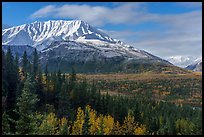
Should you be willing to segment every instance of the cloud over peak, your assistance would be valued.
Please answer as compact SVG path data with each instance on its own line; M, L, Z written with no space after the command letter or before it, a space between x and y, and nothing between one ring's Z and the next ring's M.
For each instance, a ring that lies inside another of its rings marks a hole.
M55 12L55 10L56 6L52 5L47 5L49 6L46 6L33 13L34 14L30 15L30 18L34 19L37 18L41 18L46 17L50 15Z
M145 10L144 5L143 3L131 3L127 2L129 3L117 4L117 6L113 8L102 6L93 6L82 4L84 5L74 4L66 4L61 6L51 5L50 5L43 7L35 12L31 15L30 16L31 19L42 18L47 17L66 18L71 18L83 20L93 25L98 26L102 26L109 23L112 24L118 24L130 22L131 24L131 21L136 22L135 18L139 16L141 16L143 9Z

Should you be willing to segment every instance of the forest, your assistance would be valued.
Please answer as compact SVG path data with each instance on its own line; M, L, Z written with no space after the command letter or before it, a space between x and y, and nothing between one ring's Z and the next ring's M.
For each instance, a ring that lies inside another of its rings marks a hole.
M176 92L178 96L184 95L189 96L185 90L190 90L188 83L184 91L183 88L174 88L175 82L171 80L167 81L156 79L153 84L149 81L146 83L139 81L136 83L129 83L130 86L126 87L127 81L125 83L120 81L110 82L104 81L100 82L95 79L86 78L85 76L78 78L78 75L74 67L71 68L72 72L69 74L62 73L59 68L57 72L50 72L48 66L42 71L37 50L34 51L31 62L29 60L26 52L24 52L20 65L18 56L13 56L10 49L5 54L2 50L2 134L5 135L202 135L202 109L194 108L188 104L183 104L177 105L169 101L159 100L153 98L149 91L156 90L154 86L162 88L159 84L166 85L169 87L169 92L174 93ZM108 92L110 88L119 89L121 93L126 92L131 92L138 89L144 94L131 94L131 97L118 94L113 96ZM200 86L195 84L194 89L203 88ZM191 79L179 80L183 83Z

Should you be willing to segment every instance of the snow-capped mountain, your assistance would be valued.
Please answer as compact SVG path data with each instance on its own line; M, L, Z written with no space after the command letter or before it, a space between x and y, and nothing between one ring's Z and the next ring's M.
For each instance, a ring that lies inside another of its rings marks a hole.
M172 56L166 59L168 60L168 61L177 66L184 68L191 63L192 63L192 58L191 58L187 56L183 56L177 55L179 56Z
M2 45L6 46L9 45L16 46L23 45L28 45L38 50L40 54L40 61L43 63L42 68L47 62L48 66L49 66L55 69L67 70L73 66L77 66L80 71L78 72L88 72L84 70L88 70L90 72L103 72L131 70L137 70L139 65L143 64L143 68L149 69L154 67L151 66L156 63L157 65L156 67L160 66L165 67L174 66L167 61L162 59L142 50L137 49L118 40L112 38L100 30L97 29L82 21L78 20L68 21L60 20L52 21L38 22L34 22L34 23L17 26L2 30ZM22 46L17 50L24 52ZM160 71L163 69L159 69Z
M111 38L107 35L101 31L98 30L92 27L88 24L87 23L80 20L67 21L61 20L49 20L51 21L41 22L35 22L30 24L26 24L18 26L3 30L2 35L2 44L5 45L23 45L28 44L26 45L31 45L39 50L43 50L45 48L54 41L71 40L71 41L75 40L82 41L91 41L93 40L98 41L102 41L110 43L117 43L121 42Z
M100 30L96 29L92 27L88 24L80 20L67 21L61 20L53 21L55 20L49 20L51 21L41 22L35 22L30 24L26 24L14 27L8 29L4 29L2 32L2 45L30 45L35 48L36 48L40 51L41 51L45 52L48 47L51 48L51 43L59 41L63 42L66 41L75 41L75 42L95 47L95 49L106 51L105 55L110 56L118 54L116 55L133 55L134 57L143 58L158 58L144 51L136 49L128 45L126 45L120 41L112 38ZM77 48L76 44L71 48ZM107 52L108 51L113 51L111 52Z
M202 59L199 59L195 60L195 62L187 66L186 69L193 70L194 71L198 71L202 72Z

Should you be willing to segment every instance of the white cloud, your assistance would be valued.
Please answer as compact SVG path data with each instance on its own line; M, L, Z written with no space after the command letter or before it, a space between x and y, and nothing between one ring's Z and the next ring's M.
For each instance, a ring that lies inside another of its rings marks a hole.
M49 6L46 6L32 14L30 17L31 18L42 18L50 15L55 12L55 10L56 6L52 5L47 5Z
M70 4L66 4L62 6L58 6L52 5L46 6L33 13L33 14L29 16L33 19L47 17L67 18L71 18L78 19L85 21L95 26L101 26L109 23L114 24L118 24L130 22L128 23L136 23L144 20L142 16L144 14L143 11L145 11L145 4L141 2L135 3L127 2L129 3L125 3L117 4L116 8L111 8L103 6L96 6L84 5Z

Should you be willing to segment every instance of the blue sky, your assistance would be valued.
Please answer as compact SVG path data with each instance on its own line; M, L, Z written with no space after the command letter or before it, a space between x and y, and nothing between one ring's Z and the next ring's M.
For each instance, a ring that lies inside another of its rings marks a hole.
M41 8L42 8L49 5L53 5L62 6L67 4L72 5L82 5L99 6L111 8L118 7L118 5L125 3L123 2L117 2L119 3L113 2L3 2L2 5L3 6L2 10L2 14L3 24L5 24L13 26L20 25L33 22L33 19L29 18L30 15ZM195 10L201 10L202 7L197 4L195 6L189 7L184 4L177 2L146 2L144 8L149 11L148 12L152 13L163 14L176 14L194 11ZM131 25L126 24L125 26L123 25L119 25L114 27L110 24L108 24L112 26L103 26L104 28L119 29L119 30L128 28L128 26L131 27ZM43 18L37 18L34 20L43 21L44 21L52 19L59 19L59 17L47 17ZM145 28L149 25L148 24L142 25L144 24L139 24L139 26L135 26L138 28L136 29L141 29ZM61 18L60 16L60 19L70 20L76 18L71 18L65 17L67 18ZM136 3L143 3L141 2L133 2ZM149 26L148 29L152 29Z
M44 21L54 19L54 20L61 19L66 20L79 19L84 21L97 28L103 29L105 31L111 36L121 40L139 49L142 49L165 59L169 59L171 57L175 57L176 60L180 57L187 58L191 61L196 58L201 57L202 53L202 3L194 2L132 2L134 3L126 2L2 2L2 23L7 25L14 26L37 21Z

